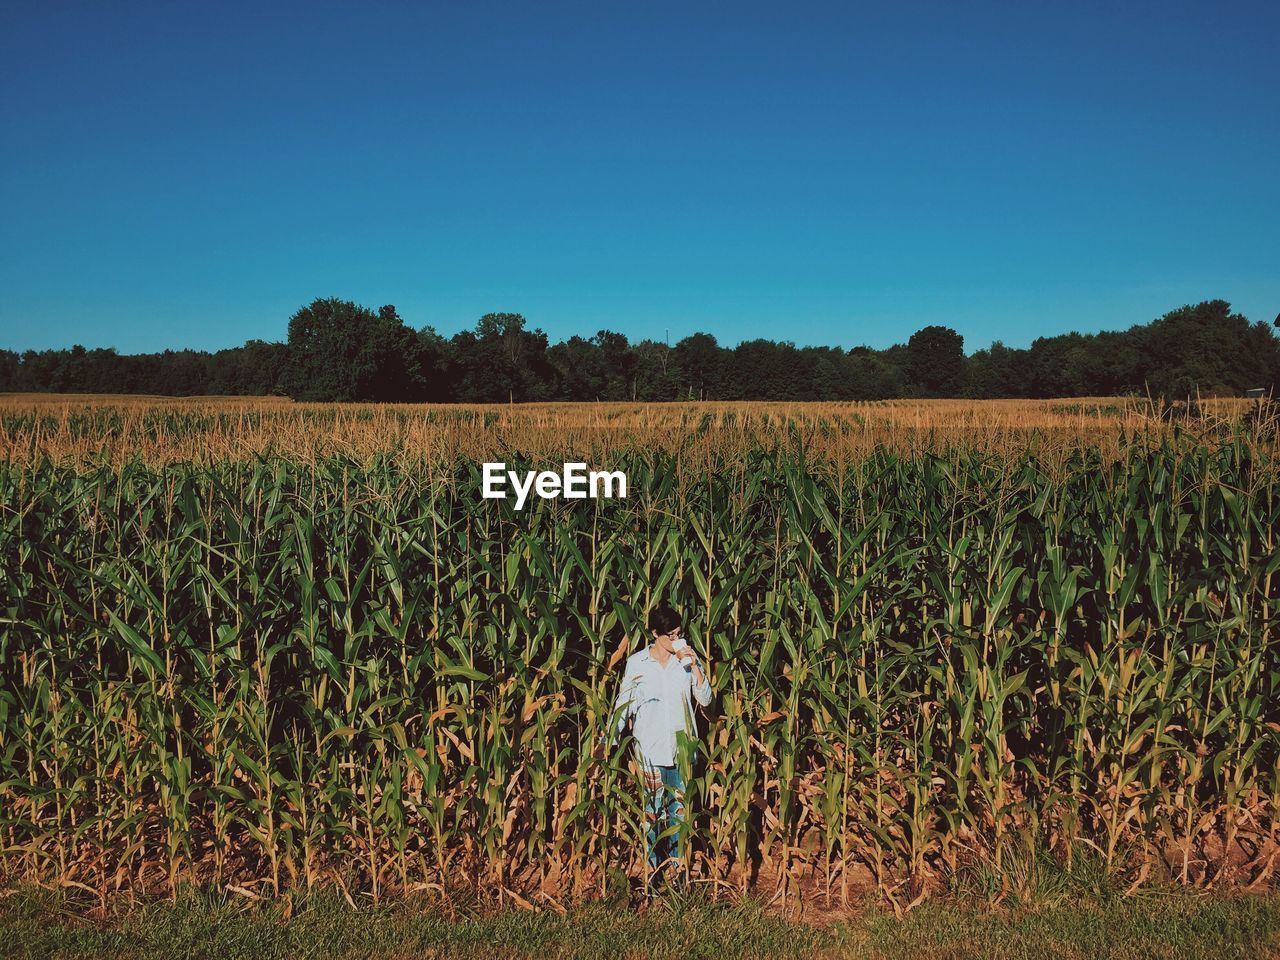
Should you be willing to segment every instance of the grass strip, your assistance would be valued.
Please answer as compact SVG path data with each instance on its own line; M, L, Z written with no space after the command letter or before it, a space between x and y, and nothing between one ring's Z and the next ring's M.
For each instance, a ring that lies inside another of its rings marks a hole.
M318 896L286 918L282 905L191 894L177 900L113 908L106 918L90 919L67 894L22 887L0 900L0 956L36 960L95 958L215 958L226 960L274 958L344 960L359 958L573 958L611 960L636 957L725 958L913 958L917 960L1076 958L1214 958L1247 960L1280 954L1280 895L1150 894L1101 902L1061 902L1042 908L1001 909L972 901L943 898L928 901L901 920L875 908L822 927L769 915L756 901L717 905L694 897L659 902L644 914L618 904L595 904L567 913L509 911L453 915L407 902L354 909L338 897Z

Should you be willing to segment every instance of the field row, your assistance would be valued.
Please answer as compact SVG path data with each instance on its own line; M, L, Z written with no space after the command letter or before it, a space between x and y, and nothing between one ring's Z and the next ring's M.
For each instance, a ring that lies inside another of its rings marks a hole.
M1046 459L1060 459L1085 448L1120 457L1126 438L1162 439L1177 430L1215 440L1258 409L1253 401L1215 398L1188 407L1130 398L985 401L942 400L853 403L637 403L481 405L299 404L280 398L217 398L181 399L28 394L0 396L0 461L31 463L46 457L62 463L110 462L117 467L137 456L154 465L177 461L216 463L271 454L310 461L342 455L366 462L379 455L446 464L461 459L500 459L514 452L557 462L570 459L601 463L624 451L663 449L693 463L705 457L742 457L755 450L785 450L813 461L838 462L859 459L881 445L904 452L941 452L957 446L1012 457L1029 450Z
M335 882L374 894L482 878L517 891L584 895L637 863L644 817L625 749L598 765L585 749L607 725L623 655L640 644L643 613L660 598L683 611L689 639L709 664L715 697L689 764L694 875L743 884L753 874L813 878L838 894L859 883L927 885L977 857L996 868L1044 847L1062 855L1087 842L1114 868L1195 883L1266 882L1280 829L1279 486L1274 456L1243 433L1217 445L1131 444L1116 458L1078 450L1051 471L1035 456L876 452L825 470L779 450L697 466L663 452L621 454L634 494L621 501L533 501L522 511L479 497L479 465L462 460L427 473L385 458L81 468L9 465L0 469L0 839L7 873L109 889L197 883L274 890Z

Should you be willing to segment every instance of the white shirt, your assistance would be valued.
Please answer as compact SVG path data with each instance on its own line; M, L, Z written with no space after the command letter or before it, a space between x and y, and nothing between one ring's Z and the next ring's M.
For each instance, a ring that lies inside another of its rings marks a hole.
M621 734L629 717L635 718L634 735L640 761L650 765L671 766L675 764L677 733L684 730L688 736L697 736L690 697L705 708L711 701L711 687L705 672L701 684L694 685L692 667L672 654L664 668L645 648L628 658L614 707L615 711L622 709L615 736Z

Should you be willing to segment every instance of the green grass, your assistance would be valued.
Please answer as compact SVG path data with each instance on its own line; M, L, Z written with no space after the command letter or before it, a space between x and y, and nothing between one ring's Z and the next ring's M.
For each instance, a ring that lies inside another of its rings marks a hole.
M42 958L64 957L235 958L492 957L575 957L614 960L629 956L680 957L808 957L821 942L818 930L767 916L755 902L729 907L696 902L657 905L646 916L616 905L596 904L562 916L550 911L448 912L404 903L355 909L336 896L317 897L286 920L280 905L248 904L234 896L228 899L197 895L116 912L104 921L89 921L68 907L66 899L50 892L23 890L0 903L0 956Z
M1255 958L1280 954L1280 895L1211 896L1182 892L1109 899L1060 901L1046 908L998 909L971 899L935 898L900 919L875 909L826 927L790 922L764 912L758 903L713 904L695 897L658 903L644 915L617 903L581 907L562 917L552 912L446 913L434 908L404 903L354 909L337 897L318 896L286 919L281 905L199 895L114 910L104 919L90 919L73 896L24 887L0 899L0 956L18 958L299 958L522 957L621 960L630 957L733 958L743 957L996 958L1015 960L1038 958Z
M869 916L838 929L837 944L827 955L928 960L1067 958L1125 960L1147 958L1203 958L1251 960L1280 954L1280 898L1243 896L1197 898L1186 894L1165 898L1136 897L1105 904L1063 903L1047 908L1003 912L937 901L924 904L901 921L882 915Z

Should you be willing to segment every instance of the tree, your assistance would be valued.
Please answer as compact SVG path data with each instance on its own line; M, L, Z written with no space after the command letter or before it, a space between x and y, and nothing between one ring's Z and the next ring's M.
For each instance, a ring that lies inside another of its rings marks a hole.
M764 338L743 342L731 351L716 351L721 354L718 396L728 399L757 399L802 400L814 398L814 374L816 367L816 356L811 352L799 351L791 341L778 343Z
M590 339L575 336L546 350L547 361L554 372L553 398L577 401L622 400L630 399L635 387L634 380L636 359L624 335L602 330Z
M316 300L291 316L288 329L288 352L280 383L287 394L297 400L320 401L416 400L422 387L415 361L416 335L406 327L392 305L383 306L377 314L350 301L332 298Z
M547 337L540 329L526 330L524 316L512 313L491 313L479 318L474 333L465 331L455 336L452 342L454 360L453 379L458 389L454 399L470 402L518 402L551 399L554 395L555 371L547 357Z
M776 377L779 365L779 346L766 338L742 342L730 352L720 378L723 399L752 400L768 395L781 388L782 384Z
M807 348L803 353L812 368L809 385L809 394L813 399L852 400L856 389L850 356L838 348Z
M988 349L977 351L967 359L965 373L964 396L979 399L1024 395L1025 386L1024 382L1028 351L1008 348L998 339Z
M910 378L923 397L955 397L960 395L963 387L965 357L963 351L963 337L950 328L935 325L924 328L911 336L907 345Z
M672 350L665 344L648 338L637 343L632 350L635 363L630 399L641 401L669 401L675 399L679 388L671 360Z
M847 365L849 381L849 399L862 401L905 397L909 392L909 384L903 363L892 361L891 356L905 357L905 347L899 346L881 354L866 347L855 347L850 350L847 357Z
M934 325L885 350L807 347L757 338L726 350L707 334L692 334L673 348L649 339L632 345L623 334L602 329L590 338L575 336L553 346L518 313L491 313L448 340L429 327L412 331L391 304L373 312L348 301L320 299L301 309L290 319L288 344L256 340L215 352L183 350L121 356L112 348L0 351L0 390L189 395L261 395L278 392L309 400L512 402L553 399L666 401L678 399L871 400L909 396L1038 397L1155 393L1170 397L1240 393L1252 387L1280 388L1280 323L1250 322L1220 299L1185 306L1127 330L1037 338L1025 351L997 342L965 359L962 339L954 330Z
M435 402L443 402L453 398L454 392L449 376L451 353L450 343L431 326L427 325L417 331L413 348L416 358L417 369L421 380L421 396L424 401Z
M213 354L209 366L209 392L221 395L270 395L280 393L280 379L287 353L287 345L250 339L243 346L218 351Z
M635 389L636 359L627 337L623 334L601 329L590 341L598 350L605 374L605 381L600 398L604 400L626 400L633 396Z
M679 376L682 394L690 399L706 400L711 398L719 384L721 369L721 351L714 336L701 333L696 333L680 341L673 350L672 359Z
M595 343L579 336L572 336L567 340L548 349L548 360L555 372L556 382L556 395L558 399L577 401L600 400L606 390L609 372L601 350Z
M19 355L14 351L5 349L0 351L0 392L16 392L22 389L21 382L22 370Z
M1146 364L1146 379L1151 391L1171 398L1185 398L1197 392L1229 392L1238 395L1247 389L1269 383L1280 360L1280 345L1263 323L1251 326L1244 316L1231 312L1230 304L1220 299L1184 306L1167 314L1145 327L1136 328L1131 332L1143 344Z

